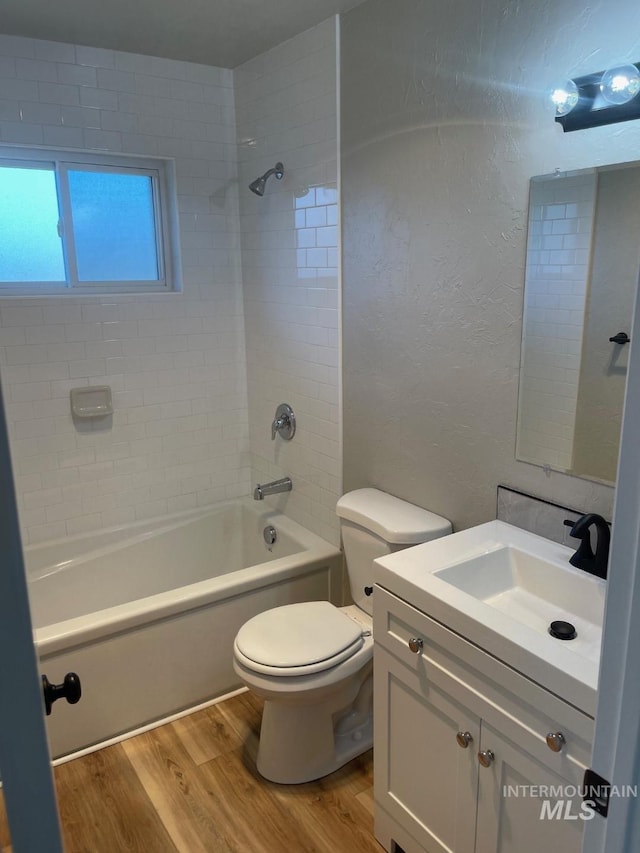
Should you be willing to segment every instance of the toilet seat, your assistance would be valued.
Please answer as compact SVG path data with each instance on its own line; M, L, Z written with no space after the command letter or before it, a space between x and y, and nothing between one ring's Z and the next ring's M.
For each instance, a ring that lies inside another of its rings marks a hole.
M234 652L238 661L250 670L272 676L301 676L325 671L350 658L364 645L363 628L327 601L313 601L274 608L257 615L244 624L238 633L234 645Z

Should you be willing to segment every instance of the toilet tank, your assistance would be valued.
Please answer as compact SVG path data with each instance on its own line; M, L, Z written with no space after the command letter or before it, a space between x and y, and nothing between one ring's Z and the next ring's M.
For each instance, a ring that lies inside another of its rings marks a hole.
M365 588L373 585L373 559L452 533L451 523L444 518L400 499L373 488L364 488L347 493L338 500L336 510L341 522L341 530L351 594L355 605L372 615L372 598L365 593Z

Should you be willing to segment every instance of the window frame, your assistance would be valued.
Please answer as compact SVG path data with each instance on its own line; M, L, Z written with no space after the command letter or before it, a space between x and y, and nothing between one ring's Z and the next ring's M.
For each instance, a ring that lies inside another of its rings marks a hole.
M130 294L180 292L182 287L175 166L173 159L85 151L16 147L0 144L0 167L51 169L55 178L59 214L58 227L66 276L64 281L35 281L13 282L0 280L0 296L66 295L126 293ZM151 179L158 279L150 280L115 280L79 281L68 172L79 170L104 174L109 173L146 176Z

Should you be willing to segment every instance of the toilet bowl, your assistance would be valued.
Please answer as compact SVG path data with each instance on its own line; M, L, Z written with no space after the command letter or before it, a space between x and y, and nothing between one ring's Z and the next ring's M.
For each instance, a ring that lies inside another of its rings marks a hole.
M234 644L234 669L245 685L264 700L257 767L262 776L272 781L284 783L300 783L325 776L370 747L372 740L372 719L369 709L371 704L373 648L371 626L357 622L348 613L351 608L339 609L325 601L288 605L272 609L249 620L239 631ZM289 643L292 654L284 657L268 641L275 638L271 629L279 622L278 641Z
M452 532L447 520L374 489L361 489L344 496L337 502L353 604L340 609L326 600L281 606L256 615L241 627L234 642L234 671L246 686L264 700L257 766L262 776L277 783L301 783L328 775L373 745L373 716L372 560L378 556Z

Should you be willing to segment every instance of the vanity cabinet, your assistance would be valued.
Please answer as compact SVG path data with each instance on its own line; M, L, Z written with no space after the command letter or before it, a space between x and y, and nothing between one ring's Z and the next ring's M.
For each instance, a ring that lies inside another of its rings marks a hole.
M374 611L374 719L376 838L390 852L400 847L407 853L536 853L563 849L563 853L580 853L584 819L594 813L583 811L579 795L570 796L582 783L584 771L589 762L594 720L381 587L376 585ZM547 734L563 734L550 743L560 751L553 751L547 743Z

